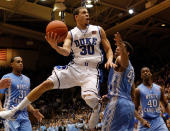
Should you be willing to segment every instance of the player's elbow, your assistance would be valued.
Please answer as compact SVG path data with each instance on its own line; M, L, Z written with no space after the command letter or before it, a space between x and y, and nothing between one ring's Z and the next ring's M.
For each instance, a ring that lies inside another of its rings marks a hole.
M69 56L71 51L72 50L68 48L64 48L64 50L62 54L64 56Z

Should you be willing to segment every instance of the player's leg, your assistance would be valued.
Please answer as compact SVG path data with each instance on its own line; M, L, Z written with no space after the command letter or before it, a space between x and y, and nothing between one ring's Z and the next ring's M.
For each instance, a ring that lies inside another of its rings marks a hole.
M15 120L5 120L4 123L5 131L18 131L19 126L20 126L18 122Z
M93 111L92 111L90 119L88 125L89 123L89 127L91 130L95 128L97 124L99 119L99 115L101 106L98 101L98 98L96 94L92 94L90 95L84 96L84 100L85 100L87 105L93 109Z
M51 89L61 89L68 88L78 85L76 86L80 86L77 84L77 78L73 77L77 75L74 74L77 73L72 67L68 66L64 66L64 68L59 68L55 67L51 76L45 81L32 90L16 107L11 110L3 111L0 112L0 117L5 119L9 118L14 115L16 111L21 110L28 106L28 105L36 100L45 92Z
M82 97L85 101L87 105L93 109L93 111L90 118L89 123L89 127L91 130L95 128L98 122L99 118L100 108L99 99L98 92L99 80L96 78L98 78L97 75L92 75L90 76L89 76L85 78L82 79L84 79L83 84L81 89L82 93Z
M150 123L151 127L149 128L143 126L142 123L139 122L138 127L138 129L136 130L141 131L168 131L168 128L167 128L165 123L162 117L161 116L154 119L145 119Z
M29 101L33 102L34 101L36 100L45 92L52 89L64 89L73 87L73 86L77 85L77 79L73 76L75 76L75 73L78 73L74 70L75 69L69 66L55 66L51 76L47 77L49 78L41 84L35 88L29 93L27 97Z
M129 131L133 130L134 123L131 125L134 119L134 104L130 101L127 100L123 98L117 97L113 97L110 101L108 105L107 106L104 116L103 123L102 131L108 130L113 131L124 131L128 130Z
M19 126L18 131L32 131L32 128L31 123L29 119L25 119L27 120L22 120L21 124L20 122L20 128Z
M137 131L152 131L152 125L150 128L146 127L145 128L141 122L138 122L137 129Z
M161 116L157 118L155 118L154 122L153 120L151 124L153 125L154 130L159 131L169 131L162 117Z
M7 119L13 116L18 110L22 110L26 107L31 103L36 100L45 92L53 88L54 85L52 81L51 80L47 80L45 81L32 90L17 106L10 110L5 111L1 111L0 113L0 117L4 119Z
M169 131L165 123L163 124L159 127L155 130L157 131Z
M134 103L130 102L129 103L129 124L128 131L133 131L134 130L135 120L135 107Z
M116 111L117 99L117 97L115 97L111 98L111 99L107 105L105 109L103 118L102 123L103 124L102 127L102 131L109 131L111 129L112 123L114 119L114 115Z

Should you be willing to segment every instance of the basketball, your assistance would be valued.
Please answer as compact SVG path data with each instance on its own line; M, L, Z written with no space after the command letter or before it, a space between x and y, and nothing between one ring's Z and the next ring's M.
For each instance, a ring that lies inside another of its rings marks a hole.
M63 38L59 40L58 43L63 42L67 35L68 31L68 29L65 23L61 21L57 20L53 20L55 21L52 21L47 25L46 30L46 34L49 32L57 33L57 36L59 36Z

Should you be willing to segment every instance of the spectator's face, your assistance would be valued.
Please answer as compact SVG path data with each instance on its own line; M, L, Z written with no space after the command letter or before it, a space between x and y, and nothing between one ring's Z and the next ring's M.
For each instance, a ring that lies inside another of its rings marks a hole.
M152 75L149 68L145 67L141 69L141 77L143 80L147 80L151 79Z

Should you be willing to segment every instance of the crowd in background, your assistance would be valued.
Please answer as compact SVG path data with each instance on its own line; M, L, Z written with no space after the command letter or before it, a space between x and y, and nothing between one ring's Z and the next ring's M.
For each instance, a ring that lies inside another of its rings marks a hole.
M82 130L88 130L88 125L87 125L89 117L91 110L85 103L81 98L80 91L80 87L76 87L74 88L63 90L57 90L49 91L42 95L38 100L33 103L34 106L39 108L42 113L45 117L45 118L42 123L38 123L34 118L33 116L29 116L32 122L33 130L37 130L44 126L50 131L53 131L53 126L55 131L55 129L56 125L60 131L68 130L68 125L72 123L75 127L77 131ZM151 71L153 74L153 81L158 84L165 88L165 95L166 95L169 102L170 102L170 65L168 64L164 66L159 68L154 68L154 66L150 67ZM52 72L46 72L52 70L50 69L42 69L44 70L34 71L30 71L24 70L24 74L31 78L31 88L32 89L41 82L47 78L51 73ZM104 81L101 85L101 90L100 94L103 95L107 92L107 73L105 73L104 76ZM0 74L1 78L5 73L11 72L10 67L0 67ZM165 114L164 109L162 109L162 115L168 126L170 129L170 122L168 125L168 117L166 113ZM137 77L135 81L136 85L140 84L141 80ZM1 129L3 130L3 129L2 119L0 122ZM101 125L99 121L98 130L102 129L101 128ZM101 112L101 117L100 122L102 118L102 114ZM136 126L137 121L136 119L135 124Z

